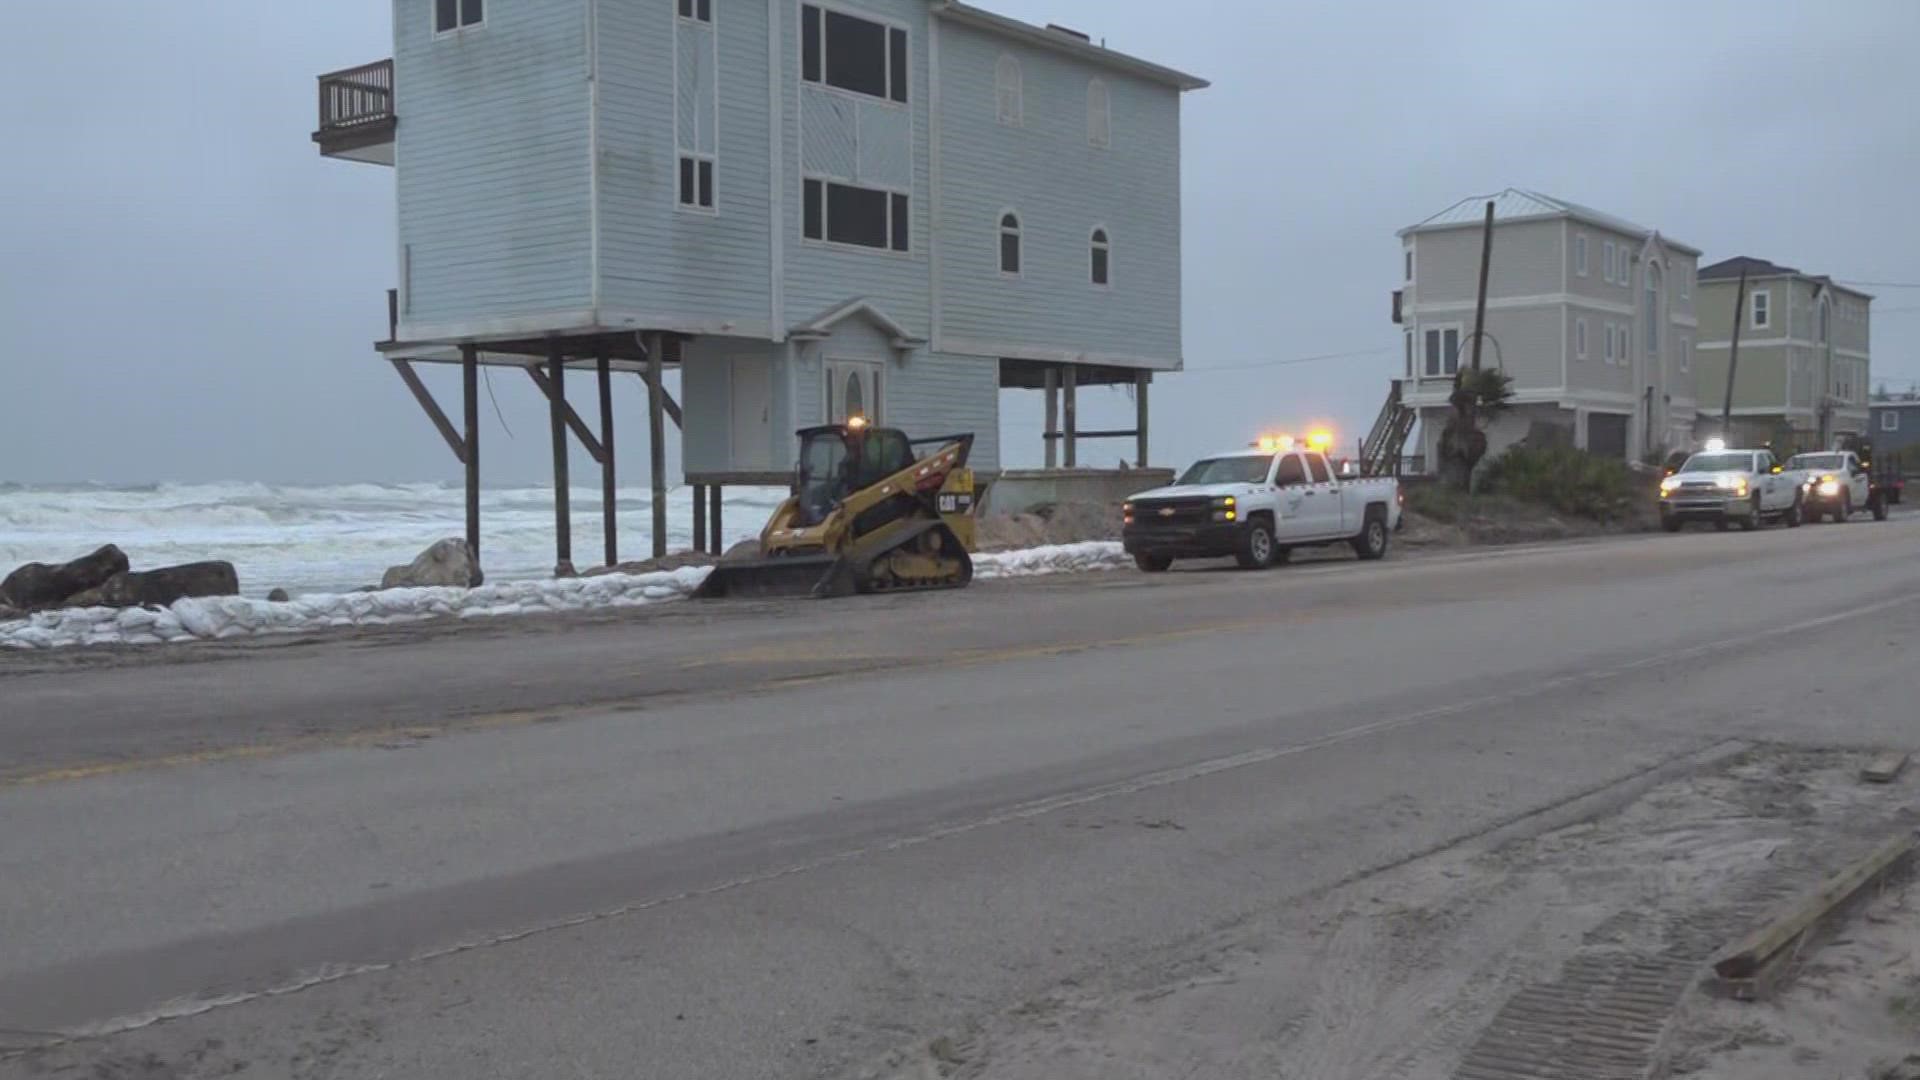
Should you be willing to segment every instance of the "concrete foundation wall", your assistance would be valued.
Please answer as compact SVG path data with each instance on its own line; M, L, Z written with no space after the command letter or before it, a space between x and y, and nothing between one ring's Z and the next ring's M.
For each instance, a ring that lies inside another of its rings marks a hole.
M1171 484L1175 477L1173 470L1148 468L1127 470L1084 469L1012 470L1001 472L990 484L981 513L1007 515L1030 512L1044 506L1065 503L1107 504L1121 501L1139 492Z

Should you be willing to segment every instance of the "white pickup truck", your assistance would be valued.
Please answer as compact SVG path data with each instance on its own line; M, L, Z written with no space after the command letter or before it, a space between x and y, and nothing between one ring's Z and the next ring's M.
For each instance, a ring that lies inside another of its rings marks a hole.
M1664 478L1661 484L1660 517L1664 530L1677 533L1689 520L1710 521L1722 531L1737 523L1742 530L1753 530L1771 518L1794 527L1802 522L1804 474L1786 472L1770 451L1762 449L1709 450L1691 454L1675 473Z
M1393 477L1347 478L1337 477L1322 453L1310 450L1257 448L1209 457L1192 465L1175 485L1138 493L1124 504L1123 544L1142 571L1165 572L1175 559L1234 556L1242 567L1256 569L1287 561L1293 549L1346 543L1363 559L1382 559L1402 513L1398 483Z

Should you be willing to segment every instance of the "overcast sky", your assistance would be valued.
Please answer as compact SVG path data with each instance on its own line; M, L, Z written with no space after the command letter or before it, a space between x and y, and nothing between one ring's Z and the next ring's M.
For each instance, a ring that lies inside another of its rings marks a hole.
M1186 372L1155 386L1155 453L1181 462L1261 429L1329 418L1348 439L1371 420L1400 359L1387 299L1400 274L1396 231L1470 195L1524 186L1604 209L1704 249L1709 261L1745 253L1854 281L1920 282L1920 0L1384 3L1239 0L983 0L1008 15L1075 26L1114 47L1208 77L1215 85L1185 99ZM320 159L311 143L315 74L391 55L390 18L382 0L297 4L259 0L95 0L10 6L0 126L0 481L454 479L458 468L393 374L368 348L385 331L384 290L394 282L392 171ZM493 375L511 441L487 409L488 483L536 481L549 474L543 409L529 383ZM1920 289L1875 288L1874 379L1920 379ZM1031 463L1040 454L1038 394L1008 395L1002 412L1009 464ZM1117 426L1132 413L1123 396L1101 390L1083 404L1083 426ZM625 475L641 477L640 437L622 441ZM1257 369L1276 359L1371 351L1341 359ZM626 431L642 432L640 397L628 391ZM1108 465L1127 448L1097 443L1084 457Z

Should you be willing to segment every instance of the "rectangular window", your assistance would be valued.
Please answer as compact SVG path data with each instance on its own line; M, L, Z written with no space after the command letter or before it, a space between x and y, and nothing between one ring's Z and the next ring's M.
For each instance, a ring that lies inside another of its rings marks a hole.
M1575 320L1574 328L1575 354L1577 359L1585 359L1587 355L1587 324L1584 318Z
M905 252L910 250L910 200L907 195L807 178L803 187L803 234L806 238L875 249Z
M447 33L463 28L480 25L484 20L483 0L436 0L435 13L435 33Z
M1585 234L1576 234L1574 238L1573 251L1574 270L1578 276L1583 277L1588 276L1588 251L1587 238Z
M1691 282L1693 271L1691 266L1682 266L1679 273L1680 283L1680 294L1683 299L1690 297Z
M715 205L714 182L714 161L709 158L683 154L679 160L679 183L678 188L679 202L682 206L704 209L713 209Z
M810 5L802 5L802 79L901 103L908 102L908 39L906 31L847 14Z
M1429 377L1451 376L1458 373L1460 330L1457 326L1429 329L1425 331L1425 350L1426 354L1425 375Z
M1404 254L1405 271L1404 276L1404 281L1410 284L1413 280L1414 264L1413 253L1409 248Z
M1605 327L1604 362L1610 365L1614 363L1616 351L1615 342L1615 325L1609 322Z
M710 23L712 19L712 0L678 0L679 15L682 17Z
M1403 335L1405 346L1405 377L1410 379L1414 377L1414 338L1412 332Z
M1900 417L1897 409L1885 409L1881 415L1880 431L1885 432L1897 432L1900 427Z
M1770 293L1764 289L1753 293L1751 299L1751 326L1755 329L1767 329L1770 325Z
M1683 372L1689 371L1691 366L1692 344L1690 337L1682 336L1678 339L1679 361L1679 369Z
M1603 281L1610 283L1614 282L1616 277L1615 270L1616 246L1611 240L1603 242Z
M1110 249L1104 245L1095 245L1091 253L1091 282L1097 286L1110 286Z

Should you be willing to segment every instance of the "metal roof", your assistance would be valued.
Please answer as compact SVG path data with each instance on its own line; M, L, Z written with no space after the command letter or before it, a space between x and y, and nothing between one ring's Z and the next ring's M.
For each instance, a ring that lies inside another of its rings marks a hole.
M1211 85L1207 80L1115 51L1066 30L1040 27L954 0L932 0L932 12L940 17L1080 58L1095 64L1186 91L1202 89Z
M1397 235L1403 237L1416 232L1482 224L1486 202L1494 202L1495 222L1565 217L1641 238L1659 235L1657 231L1627 220L1583 205L1529 190L1510 187L1494 195L1468 197L1415 225L1401 230ZM1672 248L1698 256L1700 250L1661 234L1662 242Z
M1840 291L1872 301L1874 295L1836 281L1829 276L1809 274L1792 267L1776 264L1764 259L1746 256L1737 256L1700 269L1697 276L1701 281L1736 280L1744 273L1749 280L1786 277L1804 279L1820 283L1836 291Z

